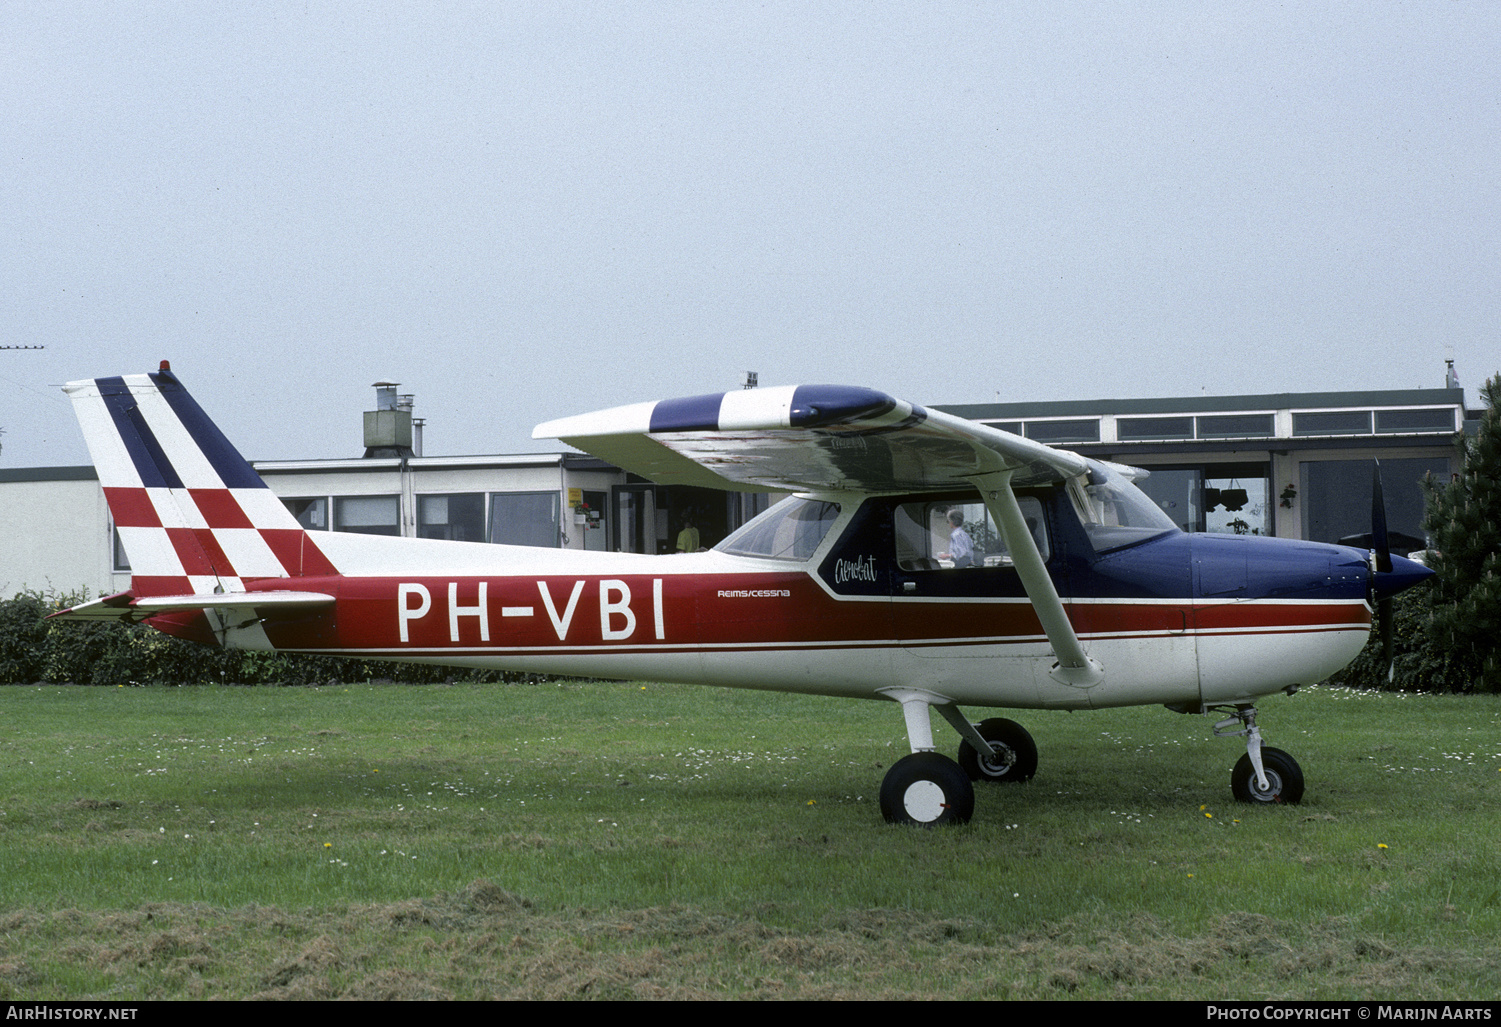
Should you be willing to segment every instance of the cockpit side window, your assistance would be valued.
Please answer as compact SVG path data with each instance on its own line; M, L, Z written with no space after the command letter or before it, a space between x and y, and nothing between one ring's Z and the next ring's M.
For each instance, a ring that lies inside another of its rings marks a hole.
M790 498L776 504L715 546L716 551L775 560L802 561L811 558L839 516L841 507L838 503L798 498Z
M911 572L1013 566L1010 553L986 506L977 499L964 501L933 501L904 503L897 506L894 520L897 561L900 570ZM1020 496L1017 501L1044 561L1048 559L1050 551L1042 502L1034 496Z

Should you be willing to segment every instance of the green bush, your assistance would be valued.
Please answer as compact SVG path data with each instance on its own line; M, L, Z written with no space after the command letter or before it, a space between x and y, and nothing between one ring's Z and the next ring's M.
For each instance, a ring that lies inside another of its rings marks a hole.
M1447 481L1424 480L1426 509L1423 527L1429 538L1428 560L1436 575L1426 583L1394 599L1394 669L1390 682L1383 664L1378 633L1338 680L1357 687L1438 692L1501 692L1501 378L1492 377L1481 390L1486 406L1474 437L1465 440L1461 469Z
M45 651L48 629L41 619L54 608L38 593L23 593L0 604L0 683L41 681L44 677Z
M354 660L276 652L222 649L173 638L144 625L45 621L47 614L84 602L87 597L26 592L0 602L0 684L67 683L91 685L187 685L202 684L297 685L384 680L406 683L440 683L461 676L466 680L488 682L537 680L534 675L497 671L459 671L446 667L373 660Z
M1373 630L1366 646L1350 665L1334 677L1335 682L1358 688L1413 692L1473 692L1479 687L1473 667L1454 647L1441 641L1432 630L1436 586L1432 579L1393 598L1393 663L1390 678L1385 664L1379 631Z
M1427 505L1424 527L1431 540L1431 565L1436 573L1427 629L1433 653L1448 653L1462 677L1482 691L1501 691L1501 377L1492 377L1481 390L1486 407L1474 437L1466 440L1463 467L1449 482L1424 481Z

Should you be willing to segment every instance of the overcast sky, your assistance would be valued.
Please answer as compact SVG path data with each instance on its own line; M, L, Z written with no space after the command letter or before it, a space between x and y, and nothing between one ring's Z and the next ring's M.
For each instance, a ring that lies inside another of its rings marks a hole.
M0 468L89 462L59 382L154 369L164 357L248 458L357 457L376 379L415 393L430 455L532 451L535 422L621 403L734 389L748 368L765 384L860 383L926 404L1439 387L1449 355L1470 391L1501 367L1497 314L1501 293L1501 6L1493 3L734 3L106 3L6 0L0 17L0 345L45 345L45 351L0 351Z

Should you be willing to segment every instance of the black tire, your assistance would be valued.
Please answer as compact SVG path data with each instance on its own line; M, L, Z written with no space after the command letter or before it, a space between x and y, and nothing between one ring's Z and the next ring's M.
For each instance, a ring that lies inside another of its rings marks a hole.
M997 783L1025 783L1035 775L1038 764L1037 748L1033 738L1021 725L1009 719L993 718L978 724L978 731L996 749L993 755L980 755L968 741L961 742L957 759L970 780Z
M891 767L882 783L880 801L882 813L887 822L928 827L946 824L962 824L971 820L974 804L974 789L964 771L952 760L935 752L918 752L904 757Z
M1300 802L1304 792L1304 777L1299 765L1289 754L1279 749L1263 746L1261 756L1269 787L1265 792L1258 788L1254 769L1248 754L1242 755L1232 773L1231 787L1234 798L1239 802L1268 804L1272 803L1295 804Z

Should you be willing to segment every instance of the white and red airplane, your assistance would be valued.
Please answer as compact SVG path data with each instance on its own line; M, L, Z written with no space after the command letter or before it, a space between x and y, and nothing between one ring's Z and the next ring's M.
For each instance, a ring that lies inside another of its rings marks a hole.
M640 404L543 423L534 437L557 438L658 482L793 493L707 552L663 557L305 531L163 364L157 373L77 381L67 385L134 575L130 590L60 612L59 619L144 621L165 633L211 645L623 679L671 681L900 702L912 753L890 767L880 793L886 820L929 825L970 819L976 781L1026 782L1038 767L1035 742L1018 723L998 718L971 723L960 706L1078 710L1160 703L1177 712L1225 712L1215 733L1245 736L1247 750L1231 775L1238 800L1298 802L1304 789L1301 768L1287 753L1261 744L1254 702L1323 679L1346 665L1368 641L1374 607L1432 572L1387 552L1381 525L1373 552L1287 539L1182 533L1131 481L1140 471L1100 462L860 387L822 386L771 388ZM929 713L935 709L962 737L957 762L935 752Z

